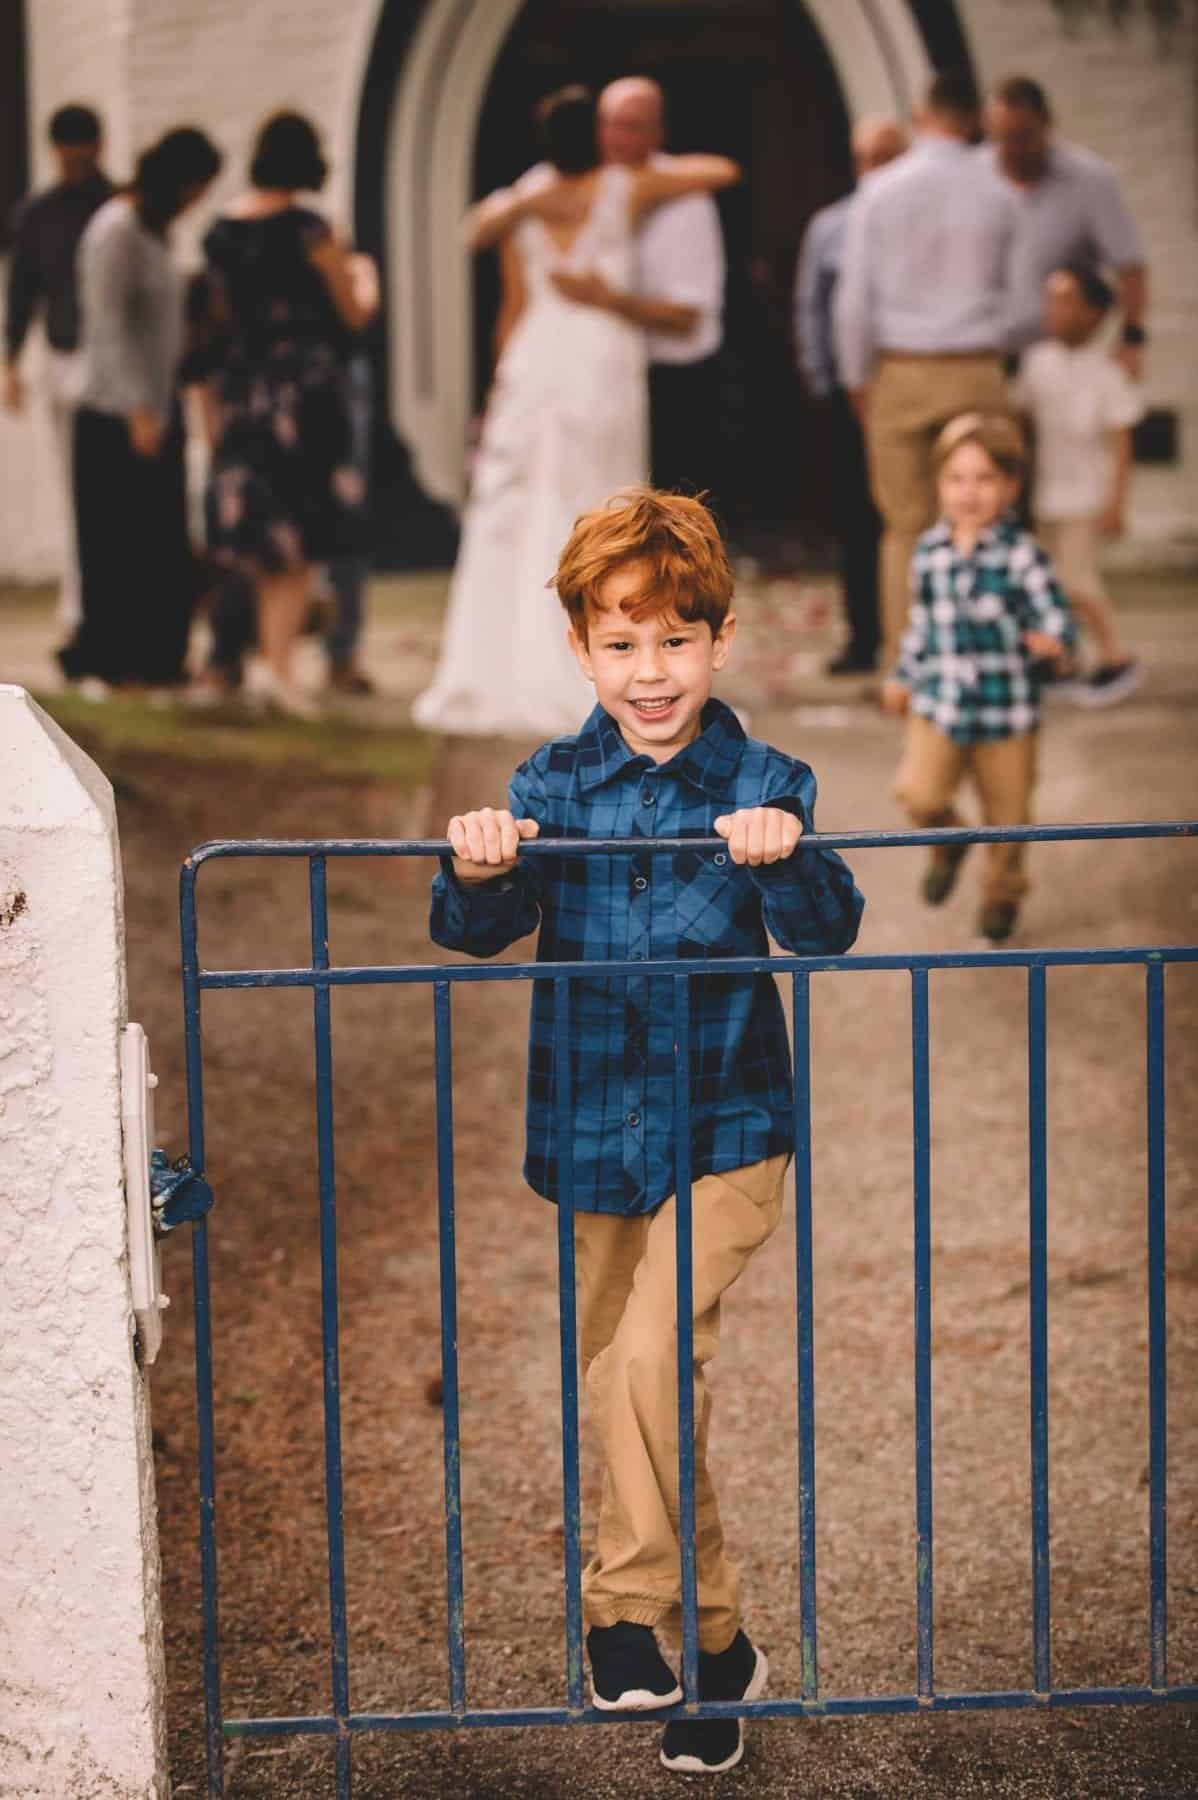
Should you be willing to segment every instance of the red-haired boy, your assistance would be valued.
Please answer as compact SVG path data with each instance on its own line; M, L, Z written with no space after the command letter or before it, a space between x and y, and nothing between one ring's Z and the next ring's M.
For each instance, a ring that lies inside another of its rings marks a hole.
M538 927L538 961L698 959L767 954L767 933L794 954L838 955L855 942L863 901L843 860L827 849L795 850L813 823L815 780L808 766L745 736L732 710L711 696L713 676L727 661L735 633L731 570L713 517L697 499L633 489L578 520L554 576L575 652L599 702L579 733L547 744L514 772L507 810L484 808L449 820L451 850L434 882L431 935L442 947L490 956ZM551 1202L560 1194L559 1154L572 1156L580 1347L589 1404L602 1438L605 1468L595 1552L582 1577L595 1705L606 1710L652 1711L683 1697L653 1630L676 1642L680 1620L674 1185L674 1026L670 978L646 976L571 983L569 1143L557 1144L553 994L548 983L533 986L525 1179ZM780 1221L784 1169L793 1148L793 1095L787 1032L774 980L767 976L697 978L690 983L696 1528L700 1697L721 1700L756 1699L767 1683L767 1660L741 1629L737 1570L728 1558L706 1457L711 1402L704 1372L718 1345L721 1298ZM674 1721L665 1726L661 1760L673 1770L717 1772L735 1766L744 1752L741 1720ZM518 858L519 842L536 837L629 839L627 854ZM724 839L721 849L637 850L637 839Z

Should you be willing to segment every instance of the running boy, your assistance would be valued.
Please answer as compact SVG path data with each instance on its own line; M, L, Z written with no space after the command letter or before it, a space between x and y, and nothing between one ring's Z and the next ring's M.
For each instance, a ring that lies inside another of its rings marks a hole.
M1112 604L1097 565L1099 539L1122 535L1131 464L1131 429L1146 411L1142 395L1099 338L1103 321L1115 301L1112 289L1094 272L1064 268L1053 272L1046 281L1044 315L1048 337L1025 351L1012 392L1012 402L1031 417L1036 435L1033 511L1036 532L1052 558L1068 598L1095 641L1099 661L1087 678L1071 686L1070 695L1081 704L1100 707L1123 698L1140 684L1143 668L1121 641Z
M917 829L960 825L952 800L967 771L978 790L985 822L991 826L1028 823L1035 773L1039 704L1038 662L1059 663L1074 640L1074 623L1045 553L1008 514L1017 498L1026 458L1022 437L1013 419L969 412L948 423L933 448L942 518L918 540L912 563L912 605L897 667L883 689L883 705L889 713L908 713L905 747L894 790ZM979 931L996 944L1011 935L1026 885L1021 844L989 845ZM930 905L941 905L954 886L967 845L935 848L921 887Z
M548 743L514 772L508 810L481 809L450 820L452 852L434 882L430 933L442 947L491 956L539 926L538 960L705 958L766 954L768 933L794 954L839 954L853 945L864 901L836 853L796 848L813 823L815 780L808 766L745 736L733 712L710 693L733 643L732 576L713 517L696 499L639 488L578 519L554 577L574 650L599 702L578 734ZM604 1710L647 1711L678 1702L682 1692L654 1637L655 1626L676 1642L680 1621L674 1235L673 1007L669 977L574 982L570 1016L572 1083L569 1142L558 1144L554 1101L554 1004L549 984L534 984L528 1086L526 1180L548 1200L559 1197L561 1154L573 1159L580 1348L589 1404L602 1438L605 1471L595 1553L582 1576L595 1704ZM696 1518L700 1697L753 1700L765 1689L767 1660L741 1629L737 1571L728 1558L706 1458L711 1403L704 1372L718 1345L721 1298L780 1221L784 1172L794 1144L787 1030L773 979L764 975L691 982ZM669 1769L716 1772L733 1767L744 1753L741 1720L669 1721L660 1754ZM627 854L517 859L519 843L537 836L629 839ZM718 837L726 847L637 852L637 839Z

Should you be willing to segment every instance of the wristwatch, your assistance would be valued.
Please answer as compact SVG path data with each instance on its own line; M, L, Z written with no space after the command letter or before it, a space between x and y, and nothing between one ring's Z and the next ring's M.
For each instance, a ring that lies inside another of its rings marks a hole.
M1130 347L1141 347L1147 342L1147 335L1145 330L1141 325L1125 321L1122 327L1121 336L1123 344Z

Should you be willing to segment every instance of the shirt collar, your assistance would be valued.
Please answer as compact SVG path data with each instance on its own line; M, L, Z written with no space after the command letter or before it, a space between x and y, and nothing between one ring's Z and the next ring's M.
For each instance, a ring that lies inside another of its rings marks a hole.
M722 702L713 698L703 707L700 735L665 763L655 765L646 755L632 753L615 723L602 706L596 706L579 733L579 782L584 791L595 790L633 765L638 772L656 767L662 774L679 775L715 798L723 795L738 766L746 736L734 712Z
M1009 542L1016 526L1014 513L1009 511L991 525L982 529L970 555L975 555L980 551L993 547L996 543ZM928 536L932 541L932 547L947 546L955 550L951 527L947 520L940 518L929 531Z
M972 147L962 139L937 132L921 132L916 134L915 149L927 155L947 155L958 156L971 153Z

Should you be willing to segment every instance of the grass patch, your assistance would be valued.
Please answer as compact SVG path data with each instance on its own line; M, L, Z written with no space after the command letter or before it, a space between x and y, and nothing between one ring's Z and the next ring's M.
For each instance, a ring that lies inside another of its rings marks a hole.
M291 769L314 776L379 780L401 789L413 789L429 779L437 744L430 735L409 727L381 729L338 717L315 722L272 717L256 719L229 709L190 710L182 706L159 710L132 700L110 700L102 704L89 703L73 693L37 693L35 699L66 733L75 740L110 777L125 764L160 757L178 761L266 770Z

